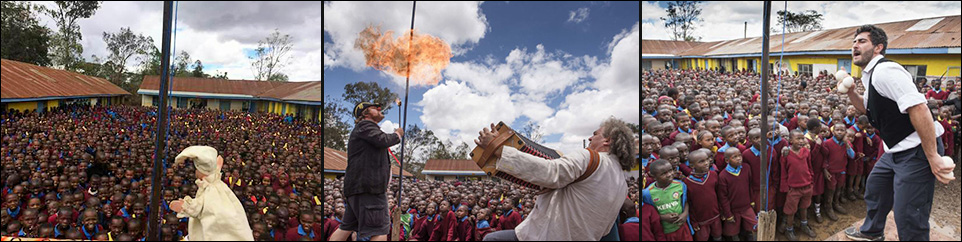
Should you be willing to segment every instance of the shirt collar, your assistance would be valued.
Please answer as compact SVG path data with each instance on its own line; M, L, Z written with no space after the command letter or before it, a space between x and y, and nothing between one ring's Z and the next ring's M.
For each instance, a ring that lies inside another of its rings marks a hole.
M758 150L753 146L751 146L750 150L752 151L755 156L760 156L760 151Z
M624 224L631 223L639 223L639 218L637 217L630 217L632 218L628 218L624 223Z
M726 170L727 171L732 174L737 176L740 173L742 166L738 166L737 168L730 166L732 165L727 165Z
M862 71L863 75L863 77L870 72L871 72L877 62L884 57L882 54L880 54L873 57L873 58L866 66Z
M303 236L307 236L309 234L305 232L303 228L303 225L298 225L298 229L297 231L299 235ZM314 238L315 236L314 231L312 230L309 235L310 238Z

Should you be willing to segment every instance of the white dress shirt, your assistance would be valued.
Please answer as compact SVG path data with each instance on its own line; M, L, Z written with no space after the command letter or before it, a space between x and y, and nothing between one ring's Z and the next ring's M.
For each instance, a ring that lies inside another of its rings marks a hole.
M893 62L882 63L875 66L878 61L884 57L883 55L876 55L862 71L862 82L865 87L865 91L863 95L863 106L868 110L869 89L868 85L872 74L872 68L878 68L873 74L880 74L871 82L877 92L882 96L897 102L899 109L902 114L906 114L909 108L920 104L925 105L927 101L922 93L917 90L910 73L897 63ZM895 153L915 148L921 144L921 139L916 131L891 148L883 144L886 153ZM941 136L945 131L939 122L933 121L936 138Z

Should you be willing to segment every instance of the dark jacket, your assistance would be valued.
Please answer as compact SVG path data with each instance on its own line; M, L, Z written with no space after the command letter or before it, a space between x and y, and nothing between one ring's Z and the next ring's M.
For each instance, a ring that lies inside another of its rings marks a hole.
M387 150L389 147L400 143L400 137L396 134L388 134L383 132L377 124L369 120L365 120L358 123L353 130L350 135L348 143L347 156L348 164L344 181L343 193L345 197L366 193L369 194L381 194L386 192L388 183L390 178L390 164L389 155Z

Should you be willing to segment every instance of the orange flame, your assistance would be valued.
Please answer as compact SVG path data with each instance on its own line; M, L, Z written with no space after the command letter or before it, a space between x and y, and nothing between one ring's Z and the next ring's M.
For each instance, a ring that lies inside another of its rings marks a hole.
M396 39L393 38L393 31L388 31L382 34L379 27L370 26L359 33L359 37L355 42L355 48L362 50L365 56L366 64L376 69L402 77L410 77L414 85L437 85L441 78L440 72L448 65L452 56L450 46L437 37L414 32L413 42L410 29Z

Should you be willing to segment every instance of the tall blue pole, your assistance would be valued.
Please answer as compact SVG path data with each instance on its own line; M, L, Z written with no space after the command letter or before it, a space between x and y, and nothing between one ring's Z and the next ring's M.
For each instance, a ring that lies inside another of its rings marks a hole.
M160 222L158 214L160 210L161 188L161 178L160 174L163 170L162 161L166 159L167 153L166 138L168 117L169 75L170 50L173 1L164 1L163 23L162 52L161 65L162 71L159 94L160 101L158 107L159 111L158 120L156 124L157 128L155 144L155 148L151 181L151 198L149 207L151 211L148 216L147 241L157 241L161 239L159 226Z

